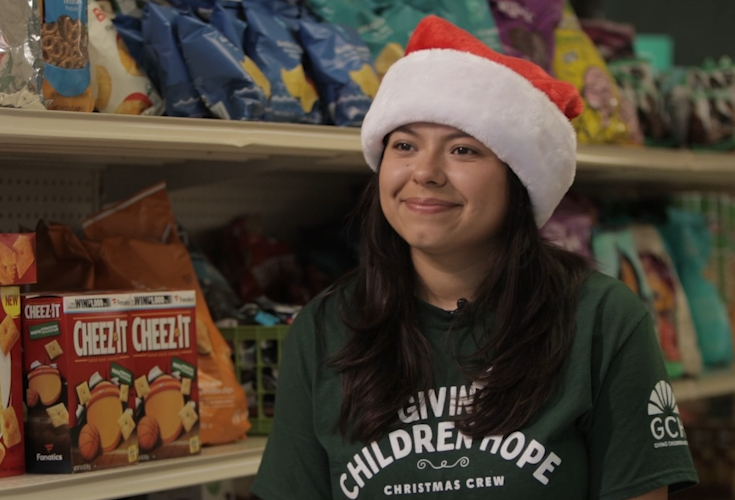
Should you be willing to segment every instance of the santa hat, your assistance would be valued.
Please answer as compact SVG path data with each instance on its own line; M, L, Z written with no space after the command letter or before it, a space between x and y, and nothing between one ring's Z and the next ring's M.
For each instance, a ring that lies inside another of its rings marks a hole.
M576 164L576 134L569 120L581 114L583 104L577 90L570 84L553 79L541 68L525 60L498 54L468 33L437 16L429 16L420 22L409 41L405 56L390 67L380 86L376 97L363 123L361 133L364 156L372 169L377 170L383 153L385 137L399 126L417 122L428 122L452 126L472 136L487 146L514 171L529 192L537 224L540 228L548 219L574 180Z

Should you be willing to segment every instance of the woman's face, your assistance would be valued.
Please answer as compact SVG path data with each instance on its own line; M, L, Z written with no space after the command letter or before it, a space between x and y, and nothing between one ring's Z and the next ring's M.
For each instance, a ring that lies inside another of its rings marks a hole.
M507 206L507 168L490 149L474 138L453 127L427 123L414 123L397 129L389 135L379 173L379 190L381 207L388 221L400 236L415 250L437 255L492 250L494 239L502 226Z

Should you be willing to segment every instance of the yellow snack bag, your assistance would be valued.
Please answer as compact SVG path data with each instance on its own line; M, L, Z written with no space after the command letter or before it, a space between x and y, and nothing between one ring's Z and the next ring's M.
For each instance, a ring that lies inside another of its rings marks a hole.
M629 143L631 134L622 117L621 100L617 86L606 65L590 38L583 31L570 5L567 4L560 24L555 33L556 49L553 68L557 78L575 85L584 99L585 108L582 114L573 121L579 143Z

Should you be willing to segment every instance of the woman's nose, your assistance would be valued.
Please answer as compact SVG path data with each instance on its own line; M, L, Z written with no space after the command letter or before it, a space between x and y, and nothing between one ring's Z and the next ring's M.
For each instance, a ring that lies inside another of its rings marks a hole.
M412 177L415 182L421 185L435 185L440 186L445 184L447 180L445 169L446 165L446 160L441 152L428 150L417 158L412 170Z

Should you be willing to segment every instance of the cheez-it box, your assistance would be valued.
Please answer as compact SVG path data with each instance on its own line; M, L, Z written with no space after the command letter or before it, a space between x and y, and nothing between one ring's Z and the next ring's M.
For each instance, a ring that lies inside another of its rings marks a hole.
M23 306L23 329L25 398L28 411L26 430L26 462L28 473L60 473L79 472L117 467L138 462L138 446L134 420L133 363L129 341L129 313L130 295L126 293L64 293L25 296Z
M135 416L140 452L140 462L196 454L200 449L197 367L196 319L195 310L196 297L194 291L163 291L142 293L131 292L129 343L132 349L134 368Z
M4 477L22 474L25 472L23 410L22 352L20 336L21 319L20 321L21 303L20 291L18 286L0 287L2 306L0 310L0 477Z

